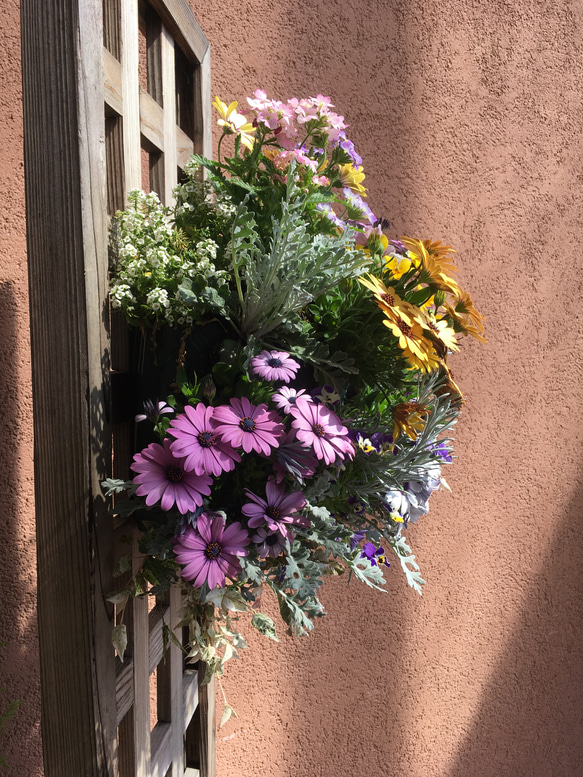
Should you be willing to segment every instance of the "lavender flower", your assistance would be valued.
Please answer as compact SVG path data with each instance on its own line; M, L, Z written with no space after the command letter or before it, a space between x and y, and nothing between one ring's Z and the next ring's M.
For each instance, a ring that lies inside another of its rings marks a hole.
M309 526L309 521L303 516L294 514L305 506L305 499L302 492L298 491L290 493L286 493L284 488L278 485L273 481L268 481L266 485L266 500L247 490L246 491L247 496L251 501L244 504L241 509L242 513L249 517L248 524L250 528L256 528L266 523L271 532L279 531L283 537L291 540L291 535L287 526L294 524L302 526Z
M295 360L291 359L289 353L285 352L271 351L264 350L257 356L251 359L251 368L256 375L269 381L281 381L288 383L293 379L300 366Z
M189 525L183 534L175 540L174 550L178 563L183 566L182 577L186 580L192 580L194 587L200 587L206 582L210 589L224 586L226 577L233 579L241 573L241 566L237 557L247 555L245 548L250 542L248 534L241 526L240 522L234 522L225 528L225 519L221 514L203 513L198 518L195 528Z
M178 416L171 423L167 433L175 438L169 446L174 455L184 457L184 465L187 470L193 470L197 475L210 474L218 477L223 471L228 472L234 469L235 463L240 461L240 456L230 444L220 439L213 425L214 408L199 403L195 408L189 405L185 406L185 413Z
M146 503L149 507L159 501L162 510L170 510L175 503L181 514L193 511L202 504L202 495L209 495L212 482L211 476L204 474L199 476L185 468L183 458L174 456L170 448L170 441L165 438L163 446L157 443L152 443L139 453L135 454L131 469L139 474L132 479L139 485L135 493L139 496L146 496Z
M296 406L290 411L294 418L291 426L296 429L297 439L307 447L312 447L317 458L322 459L329 465L334 464L338 458L342 459L354 457L354 447L348 436L348 430L333 412L322 405L310 404L303 397L297 400Z
M145 400L143 404L144 410L144 414L137 414L135 417L135 422L140 422L145 420L149 420L156 425L160 420L160 416L164 414L170 414L174 413L174 409L168 405L165 401L161 401Z
M266 456L270 455L272 448L277 448L279 444L279 437L284 433L284 427L279 418L278 414L272 411L267 411L267 407L264 403L257 406L252 405L245 396L240 399L234 398L230 400L231 407L225 406L214 408L213 422L217 433L222 441L229 443L234 447L242 447L246 454L253 450Z

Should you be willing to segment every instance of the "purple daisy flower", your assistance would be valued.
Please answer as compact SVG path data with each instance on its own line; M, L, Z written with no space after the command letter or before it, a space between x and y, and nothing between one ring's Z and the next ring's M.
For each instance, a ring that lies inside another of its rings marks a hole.
M163 446L157 443L152 443L139 453L135 454L131 469L139 474L132 480L139 485L135 493L139 496L146 496L146 503L149 507L159 501L162 509L168 511L175 503L181 515L193 511L203 503L202 495L209 495L212 480L209 475L197 475L184 467L184 459L173 455L170 446L170 440L165 439Z
M296 435L299 441L306 447L312 447L317 458L322 459L329 465L334 464L338 458L353 458L355 453L354 446L348 436L348 430L333 412L323 405L319 404L308 403L304 398L300 398L290 412L294 418L291 426L296 429Z
M289 413L293 405L295 405L297 398L307 393L302 389L299 391L292 387L285 387L285 386L278 389L279 390L272 395L272 401L285 413Z
M273 481L268 481L266 485L266 500L265 500L246 489L247 497L252 501L242 505L241 512L249 518L248 522L249 528L256 528L266 523L270 531L279 531L281 535L291 541L292 536L287 526L294 524L307 527L310 522L303 516L294 514L305 506L305 499L301 491L286 493L284 488L278 485Z
M295 360L291 359L288 352L270 351L265 350L251 360L251 368L256 375L269 381L281 381L288 383L293 379L300 366Z
M260 558L265 558L268 556L275 558L280 555L284 548L285 538L281 535L279 531L272 532L267 528L263 527L259 527L256 534L251 537L252 541L257 544L257 553Z
M313 476L318 463L312 452L302 445L296 438L296 432L292 428L281 441L276 453L276 460L273 465L276 483L280 483L288 473L293 476L299 483L303 484L304 480Z
M234 398L230 400L231 408L225 405L214 408L213 420L215 429L221 440L229 443L234 447L242 447L246 454L253 450L266 456L270 456L271 448L278 448L279 442L278 438L284 433L284 427L277 413L273 411L267 411L267 407L264 403L257 406L252 405L245 396L240 399Z
M168 405L165 401L161 401L145 400L143 403L144 413L135 415L135 422L140 422L146 420L148 420L155 424L159 422L161 415L174 413L174 409Z
M235 463L240 461L240 456L230 444L220 439L212 423L214 412L213 407L207 407L201 402L195 408L189 405L185 406L185 413L178 416L171 422L168 433L175 438L169 446L174 455L184 457L184 463L185 469L194 471L196 475L210 474L218 477L223 471L228 472L234 469Z
M178 563L184 567L181 574L185 580L192 580L194 587L200 587L206 582L210 589L224 586L226 577L233 579L241 573L241 565L236 557L248 555L245 548L250 542L249 534L241 527L240 522L234 522L225 528L225 518L220 514L202 513L197 520L196 528L189 526L181 536L175 540L174 550Z
M365 543L362 550L361 555L362 558L368 558L372 566L377 566L384 565L388 567L391 566L387 559L384 549L380 546L377 550L372 543Z

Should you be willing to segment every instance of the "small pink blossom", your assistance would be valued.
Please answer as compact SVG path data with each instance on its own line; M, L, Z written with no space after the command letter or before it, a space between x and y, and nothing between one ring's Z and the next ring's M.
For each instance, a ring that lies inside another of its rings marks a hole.
M278 408L282 409L284 413L289 413L292 407L295 405L297 398L306 394L305 390L301 389L299 391L292 387L283 386L271 396L272 400Z

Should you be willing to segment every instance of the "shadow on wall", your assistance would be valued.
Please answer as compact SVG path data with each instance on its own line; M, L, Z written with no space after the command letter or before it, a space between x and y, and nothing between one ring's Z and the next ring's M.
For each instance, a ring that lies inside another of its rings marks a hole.
M581 517L583 513L583 483L577 487L561 528L538 576L533 578L533 585L515 629L509 636L507 647L499 664L492 673L489 685L483 690L477 714L452 767L444 777L580 777L583 773L583 645L582 639L581 576L583 572L583 534L581 530ZM515 549L508 548L509 570ZM540 518L545 520L545 505L541 505Z
M2 594L0 613L0 715L14 700L23 700L14 720L8 721L0 737L0 752L10 767L2 770L2 775L25 775L38 777L42 776L42 755L40 751L39 721L35 711L40 709L36 607L35 549L32 498L26 506L27 493L32 492L32 455L25 461L21 452L32 453L32 426L27 402L20 396L19 388L22 376L18 374L18 361L27 358L18 339L18 316L20 305L12 282L0 283L0 408L0 479L4 486L0 507L0 590ZM26 525L25 511L30 521Z

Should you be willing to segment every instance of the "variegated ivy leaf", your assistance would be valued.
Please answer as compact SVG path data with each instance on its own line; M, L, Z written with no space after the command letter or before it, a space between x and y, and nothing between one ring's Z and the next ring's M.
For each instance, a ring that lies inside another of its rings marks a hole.
M268 616L262 613L255 613L252 619L252 625L262 634L275 641L279 642L276 632L275 622Z
M233 589L215 589L209 592L206 596L205 601L210 602L220 609L241 612L246 612L248 608L245 601L239 592Z
M226 702L224 708L219 725L219 729L223 727L227 723L231 716L236 718L238 717L234 709L228 704Z
M121 662L123 663L124 655L127 644L127 632L126 625L122 623L115 626L112 631L112 643Z

